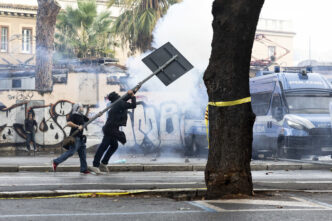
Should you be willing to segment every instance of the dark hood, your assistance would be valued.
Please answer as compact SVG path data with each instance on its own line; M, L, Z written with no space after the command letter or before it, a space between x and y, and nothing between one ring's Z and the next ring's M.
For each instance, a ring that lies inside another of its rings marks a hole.
M120 95L115 92L113 92L108 95L108 100L110 100L112 102L116 101L119 97L120 99Z

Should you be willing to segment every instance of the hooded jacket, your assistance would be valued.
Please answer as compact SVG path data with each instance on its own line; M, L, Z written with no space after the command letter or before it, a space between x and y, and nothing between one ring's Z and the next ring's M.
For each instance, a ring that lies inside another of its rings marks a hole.
M79 103L75 103L73 106L72 112L67 120L67 122L73 122L75 124L80 125L84 125L85 122L89 121L89 118L84 115L83 114L80 110L80 108L83 106ZM83 137L83 130L79 132L75 137ZM71 135L75 132L73 131L79 130L76 128L71 128L70 135Z
M126 126L127 120L127 110L136 108L136 100L135 96L132 96L128 95L123 99L118 102L110 109L108 113L108 117L104 127L103 128L104 134L108 136L112 136L116 130L117 131L120 126ZM116 101L118 99L114 99L113 98L112 103ZM131 103L127 102L130 98L131 99Z

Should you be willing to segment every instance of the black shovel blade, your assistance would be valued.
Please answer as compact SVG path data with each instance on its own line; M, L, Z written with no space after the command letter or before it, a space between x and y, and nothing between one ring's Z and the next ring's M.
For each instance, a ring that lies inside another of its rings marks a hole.
M175 48L172 44L168 42L161 47L156 50L141 60L149 67L152 72L154 72L160 67L166 63L176 55L178 57L174 60L162 70L156 74L159 79L167 86L180 77L193 68L193 65Z

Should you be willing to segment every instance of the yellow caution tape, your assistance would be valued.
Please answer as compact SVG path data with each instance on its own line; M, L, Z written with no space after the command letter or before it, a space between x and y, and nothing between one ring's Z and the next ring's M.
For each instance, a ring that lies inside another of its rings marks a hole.
M209 132L208 123L209 125L208 116L208 105L207 105L205 113L205 118L206 130L207 136L208 146L209 148Z
M0 200L11 199L41 199L60 198L81 198L79 197L86 198L92 198L100 196L114 196L127 195L131 195L140 193L159 192L160 190L161 194L163 191L173 191L182 190L184 189L172 188L171 189L143 190L137 190L125 192L96 192L84 193L72 194L56 196L50 196L30 197L6 197L0 198ZM205 190L208 188L185 188L185 190Z
M229 106L233 106L245 103L251 102L251 97L247 97L247 98L240 99L233 101L216 102L209 102L208 105L222 107Z
M0 198L0 200L7 199L40 199L59 198L78 198L83 197L87 198L101 196L113 196L128 195L133 194L147 192L145 191L131 191L129 192L111 192L107 193L103 192L87 193L70 194L66 195L54 196L50 196L32 197L12 197Z
M251 97L246 97L248 98L239 99L234 101L230 101L212 102L208 102L208 104L205 113L205 120L207 135L208 145L209 147L209 133L208 126L209 122L208 115L208 107L209 105L214 106L220 107L233 106L245 103L247 103L251 102Z

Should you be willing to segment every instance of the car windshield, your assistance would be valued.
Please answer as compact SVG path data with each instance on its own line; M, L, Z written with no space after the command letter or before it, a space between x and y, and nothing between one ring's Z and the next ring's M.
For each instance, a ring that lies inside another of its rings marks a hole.
M289 112L292 113L298 113L325 114L329 113L329 104L332 103L332 96L326 94L326 96L320 94L315 96L314 94L308 95L294 95L290 94L285 96L288 104Z

